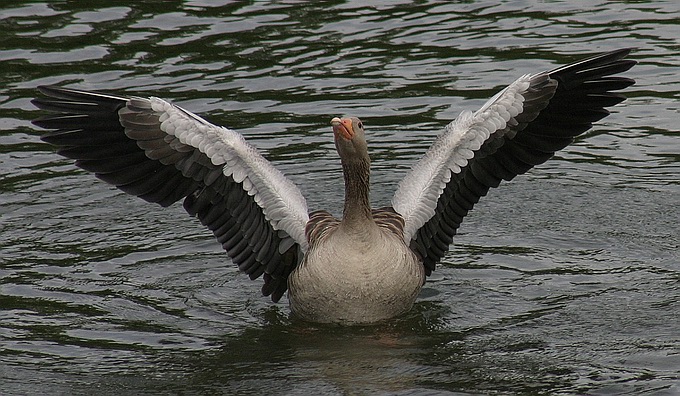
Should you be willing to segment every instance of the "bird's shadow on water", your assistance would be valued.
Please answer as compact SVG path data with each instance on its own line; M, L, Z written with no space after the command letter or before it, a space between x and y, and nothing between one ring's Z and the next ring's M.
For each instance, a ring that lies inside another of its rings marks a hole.
M543 392L558 389L574 389L567 371L537 357L528 360L523 355L517 360L488 358L504 347L496 344L492 329L476 328L456 328L447 323L452 314L449 308L435 301L419 301L410 312L401 317L371 326L341 326L312 324L300 321L273 307L262 314L264 324L260 327L249 328L237 335L221 340L219 346L209 350L186 353L174 353L169 364L182 373L181 379L182 387L209 391L245 394L252 393L318 394L411 393L415 391L478 392L490 391ZM542 347L530 343L519 347L519 351L501 351L501 355ZM502 367L509 364L517 367Z

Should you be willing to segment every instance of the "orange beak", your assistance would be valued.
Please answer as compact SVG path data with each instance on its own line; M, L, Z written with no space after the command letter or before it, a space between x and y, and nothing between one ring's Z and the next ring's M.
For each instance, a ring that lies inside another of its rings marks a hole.
M354 136L354 132L351 119L347 118L341 118L335 117L331 120L331 124L333 127L333 131L336 136L340 136L347 140L351 140Z

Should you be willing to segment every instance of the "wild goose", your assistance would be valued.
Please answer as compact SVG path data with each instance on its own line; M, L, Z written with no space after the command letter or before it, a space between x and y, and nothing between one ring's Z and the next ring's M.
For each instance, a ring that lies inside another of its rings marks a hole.
M494 96L476 112L463 111L443 132L400 183L389 207L372 209L369 202L369 158L363 123L356 117L332 118L331 123L344 174L345 200L342 220L325 211L308 212L306 202L299 189L236 132L210 123L196 115L157 97L125 97L52 86L38 87L45 97L32 100L37 107L56 113L33 121L35 125L49 130L41 139L57 147L58 154L75 160L75 164L125 192L166 207L184 198L184 209L210 229L239 269L254 279L264 276L263 294L278 302L287 290L291 311L303 320L347 324L371 323L400 315L411 308L425 280L446 252L465 215L490 189L544 162L609 113L606 109L626 99L617 92L635 83L632 79L614 76L631 68L637 62L625 59L631 50L623 49L598 55L549 71L524 75Z

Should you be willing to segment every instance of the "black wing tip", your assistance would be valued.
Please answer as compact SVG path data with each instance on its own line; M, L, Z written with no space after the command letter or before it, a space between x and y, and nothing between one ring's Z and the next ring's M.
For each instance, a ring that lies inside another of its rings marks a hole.
M44 96L35 98L30 101L36 108L46 111L47 114L31 121L33 125L43 129L62 129L71 127L62 122L63 120L80 118L84 120L105 118L109 115L116 113L129 99L126 98L99 92L67 88L55 85L40 85L35 88Z
M618 76L620 74L629 70L638 63L636 60L626 58L635 48L622 48L615 50L596 54L559 67L547 72L550 78L558 81L558 90L571 90L577 87L582 87L586 84L593 82L604 82L611 83L604 87L599 87L606 91L610 91L623 89L635 84L635 80Z
M558 72L566 69L570 69L574 67L583 68L589 68L594 66L610 64L620 62L624 64L630 64L630 68L638 62L632 59L626 59L636 48L632 47L628 47L605 52L596 53L581 59L579 59L574 62L558 67L548 73Z
M635 47L625 47L619 49L598 53L586 58L582 61L597 60L601 60L608 63L620 60L622 60L630 55L634 51L638 48ZM633 60L627 59L627 61L637 62Z
M632 52L638 48L636 47L625 47L623 48L622 48L603 53L606 54L610 54L620 59L624 58L630 54Z
M51 96L53 94L52 93L60 91L66 89L56 85L40 85L35 88L40 92L40 93L47 96Z
M612 80L616 82L616 86L609 90L609 92L613 91L622 90L627 88L636 84L636 80L631 78L626 77L622 77L616 76L618 77L610 77L610 79L614 79L615 80ZM630 69L630 67L627 69L626 70ZM631 67L633 66L635 65L631 65Z
M634 66L638 64L639 63L635 60L631 59L624 59L619 61L619 65L620 71L617 73L621 73L629 70ZM635 80L631 79L631 81L635 82Z
M40 85L35 88L42 94L50 97L57 98L62 98L66 95L79 94L102 94L106 95L105 93L97 92L65 87L57 85Z
M91 92L76 89L68 88L56 85L40 85L35 88L39 91L38 92L51 99L43 99L46 101L57 99L74 99L73 95L89 94ZM40 98L35 98L32 102L36 100L40 101Z
M49 110L54 100L49 98L45 98L39 97L40 98L35 98L30 101L31 104L37 108L43 110ZM31 122L35 124L35 120ZM42 92L44 91L39 91Z
M48 130L53 130L58 129L54 124L57 120L61 119L63 115L50 115L46 116L43 116L30 121L32 124L40 128ZM45 132L46 135L51 133L49 132ZM59 130L54 132L63 132ZM40 139L43 139L44 134Z
M128 98L104 92L84 90L64 87L56 85L40 85L36 87L37 91L47 98L36 98L30 102L37 106L46 104L49 105L62 101L73 102L85 102L93 104L101 103L124 102L128 102Z

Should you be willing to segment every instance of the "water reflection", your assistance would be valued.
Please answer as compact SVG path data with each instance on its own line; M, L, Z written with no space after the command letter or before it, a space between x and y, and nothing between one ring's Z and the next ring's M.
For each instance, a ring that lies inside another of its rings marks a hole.
M458 332L446 330L447 325L434 317L433 312L442 309L437 304L419 303L415 311L406 318L379 326L347 328L309 325L290 321L279 313L271 312L264 326L248 329L237 336L220 341L220 347L192 353L172 353L159 356L153 365L164 372L177 373L175 380L204 391L242 394L276 392L291 394L315 392L323 394L408 393L437 389L441 391L454 391L458 389L528 392L565 389L571 389L577 376L568 366L549 351L546 343L529 335L498 334L490 329L470 329ZM126 379L137 389L158 389L158 382L152 372ZM120 385L120 378L98 380L96 389L111 389ZM164 375L166 386L171 386L173 375ZM489 368L504 366L504 371L492 373ZM509 323L499 324L497 328L506 327Z

